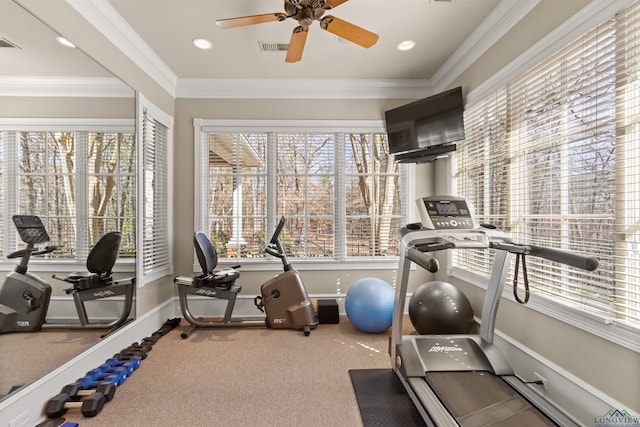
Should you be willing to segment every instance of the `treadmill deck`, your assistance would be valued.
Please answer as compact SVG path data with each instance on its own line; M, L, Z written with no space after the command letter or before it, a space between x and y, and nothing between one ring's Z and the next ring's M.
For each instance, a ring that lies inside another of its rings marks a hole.
M505 427L552 426L556 425L499 377L488 372L478 371L464 371L460 372L427 372L424 379L461 427L477 427L486 426Z

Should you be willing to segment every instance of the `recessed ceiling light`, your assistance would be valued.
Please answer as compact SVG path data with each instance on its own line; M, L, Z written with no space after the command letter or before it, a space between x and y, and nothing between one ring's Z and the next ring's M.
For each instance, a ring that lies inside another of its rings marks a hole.
M75 48L75 45L68 40L61 36L57 36L56 39L59 43L63 45L68 47Z
M206 39L202 38L196 38L192 40L193 45L198 48L201 49L208 49L212 48L212 42Z
M397 49L402 51L406 51L410 50L414 48L416 44L416 42L412 40L406 40L401 42L397 45Z

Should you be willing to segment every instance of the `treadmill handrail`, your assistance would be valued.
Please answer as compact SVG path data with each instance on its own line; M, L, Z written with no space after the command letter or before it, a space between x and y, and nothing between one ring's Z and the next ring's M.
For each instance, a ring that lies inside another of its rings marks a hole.
M490 248L504 250L512 253L523 254L545 259L589 271L593 271L597 269L599 265L599 261L594 257L577 253L546 247L531 245L522 245L513 243L495 242L490 242Z

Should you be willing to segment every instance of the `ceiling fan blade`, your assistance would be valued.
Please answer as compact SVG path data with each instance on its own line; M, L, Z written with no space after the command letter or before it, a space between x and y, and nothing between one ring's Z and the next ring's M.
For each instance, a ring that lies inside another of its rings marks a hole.
M308 33L308 28L300 26L294 28L290 41L286 57L286 62L297 62L301 60Z
M278 21L282 21L286 19L287 15L283 13L272 13L268 14L265 14L248 16L232 18L222 19L216 20L216 25L219 27L224 29L250 25L271 22Z
M349 0L325 0L326 3L333 8L334 8L348 1Z
M320 24L321 28L330 32L340 37L366 48L373 46L377 41L379 37L378 35L360 27L335 17L328 15L321 20Z

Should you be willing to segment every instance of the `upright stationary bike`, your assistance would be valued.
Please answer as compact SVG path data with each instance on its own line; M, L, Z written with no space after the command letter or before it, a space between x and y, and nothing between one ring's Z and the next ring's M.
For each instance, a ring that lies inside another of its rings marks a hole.
M71 329L114 329L127 322L132 306L135 278L129 278L116 281L111 277L111 271L116 261L122 237L118 232L106 233L94 246L87 259L87 272L75 272L64 277L52 276L73 285L64 292L73 296L80 323L67 323L53 324L46 321L52 289L50 285L38 276L28 271L28 264L32 255L41 255L53 252L57 246L48 246L39 250L36 245L51 241L40 217L29 215L13 215L13 221L23 242L27 244L25 248L9 254L7 258L21 258L13 272L8 274L0 289L0 333L15 332L31 332L46 328L57 327ZM123 306L119 316L113 320L103 321L90 321L84 303L88 301L95 301L116 296L124 296Z

